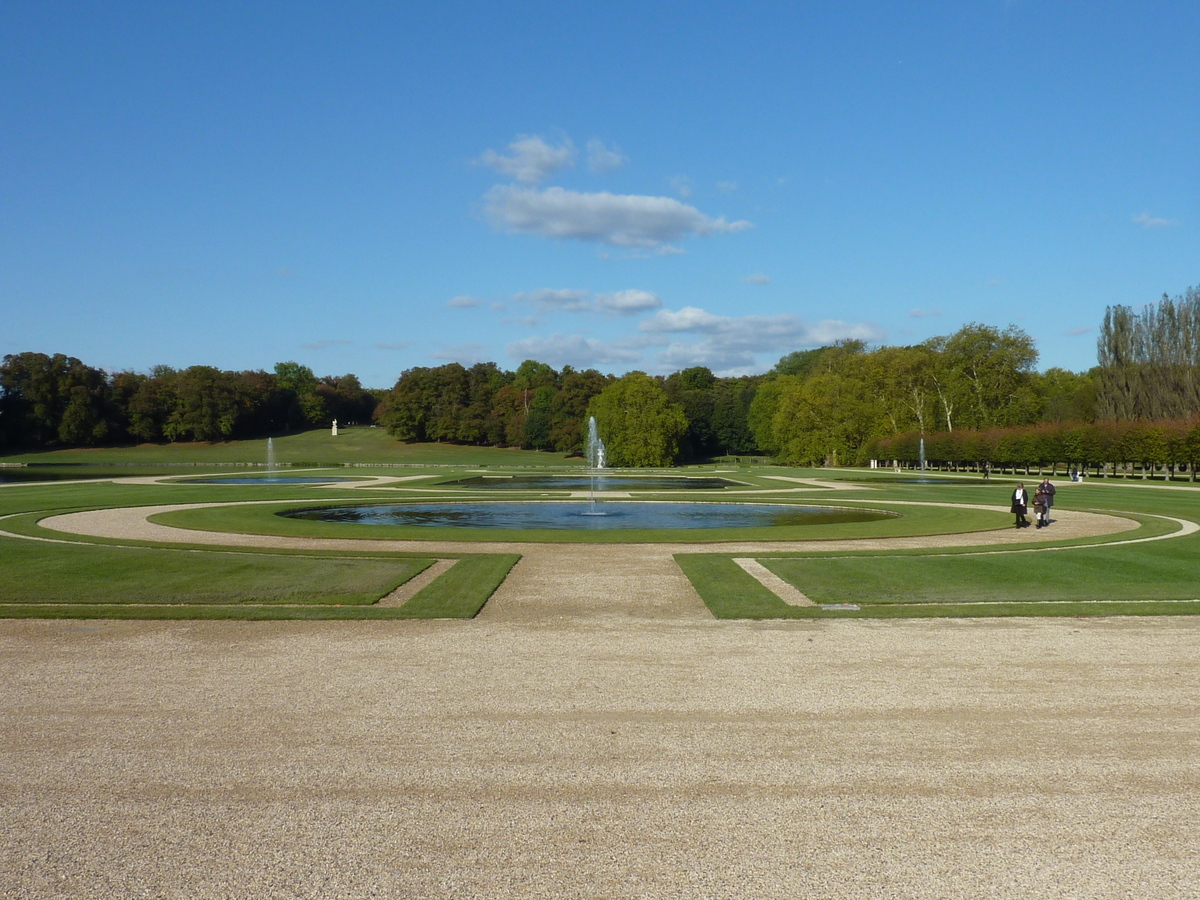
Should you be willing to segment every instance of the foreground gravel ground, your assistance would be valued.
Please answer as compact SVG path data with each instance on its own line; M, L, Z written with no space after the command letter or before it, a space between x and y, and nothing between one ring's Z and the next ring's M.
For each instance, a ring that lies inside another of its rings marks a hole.
M533 589L547 574L535 560L472 622L234 623L0 622L0 896L16 898L805 898L1194 898L1200 895L1200 619L1008 620L744 623L714 622L686 589L650 582L663 599L643 614L634 602L591 603L588 590Z

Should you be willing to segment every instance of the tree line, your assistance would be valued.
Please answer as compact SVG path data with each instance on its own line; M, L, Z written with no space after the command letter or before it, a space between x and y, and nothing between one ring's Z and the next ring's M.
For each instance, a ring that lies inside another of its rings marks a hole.
M1200 290L1136 311L1122 305L1107 308L1098 343L1099 366L1081 374L1059 368L1037 371L1038 352L1031 337L1015 325L1002 328L976 323L914 345L870 347L857 340L787 354L764 375L719 377L702 365L659 377L633 371L621 377L527 360L511 372L491 362L410 368L386 391L364 389L354 375L316 377L310 369L293 362L278 363L273 371L228 372L205 366L108 374L67 356L30 353L6 356L0 368L0 444L17 447L260 437L330 422L379 422L398 439L544 450L568 455L581 453L587 416L595 415L613 465L661 465L732 455L762 454L788 465L838 465L873 458L904 459L909 434L942 442L1036 426L1193 419L1200 415ZM957 451L946 459L972 459Z
M310 368L294 362L279 362L272 371L225 371L202 365L180 370L160 365L147 374L125 371L109 374L69 356L28 352L5 356L0 366L0 446L33 449L54 445L83 446L137 442L188 441L216 441L267 436L329 423L333 417L345 422L370 422L381 393L364 389L355 375L316 377Z
M1126 421L1172 419L1200 415L1200 289L1190 288L1182 295L1172 298L1164 294L1158 304L1145 306L1140 313L1127 306L1118 305L1107 307L1098 344L1097 411L1100 418Z

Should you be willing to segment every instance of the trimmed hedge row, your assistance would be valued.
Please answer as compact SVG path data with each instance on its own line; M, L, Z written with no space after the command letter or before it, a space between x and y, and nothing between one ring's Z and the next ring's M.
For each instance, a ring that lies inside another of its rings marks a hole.
M1096 474L1130 474L1136 466L1142 477L1149 477L1154 471L1165 470L1173 477L1177 470L1189 472L1189 479L1195 481L1195 463L1200 460L1200 420L1181 421L1111 421L1091 423L1051 423L980 431L962 430L924 435L926 465L938 468L977 470L988 464L997 469L1043 469L1048 466L1056 473L1061 464L1069 470L1092 471ZM893 460L903 465L919 464L921 434L912 432L889 437L872 439L861 450L862 459Z

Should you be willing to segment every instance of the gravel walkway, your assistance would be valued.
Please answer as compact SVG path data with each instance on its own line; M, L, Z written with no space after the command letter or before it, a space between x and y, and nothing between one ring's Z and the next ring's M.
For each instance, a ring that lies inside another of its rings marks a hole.
M11 898L713 898L1194 898L1200 895L1200 653L1200 620L1178 619L723 622L656 609L645 615L503 621L493 614L472 622L210 623L0 621L0 897Z

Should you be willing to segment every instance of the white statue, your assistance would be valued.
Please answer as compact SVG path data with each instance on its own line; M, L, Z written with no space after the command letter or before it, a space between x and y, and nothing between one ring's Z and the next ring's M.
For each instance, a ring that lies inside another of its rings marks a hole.
M338 434L338 429L337 420L333 419L332 425L332 429L331 433L335 438Z

